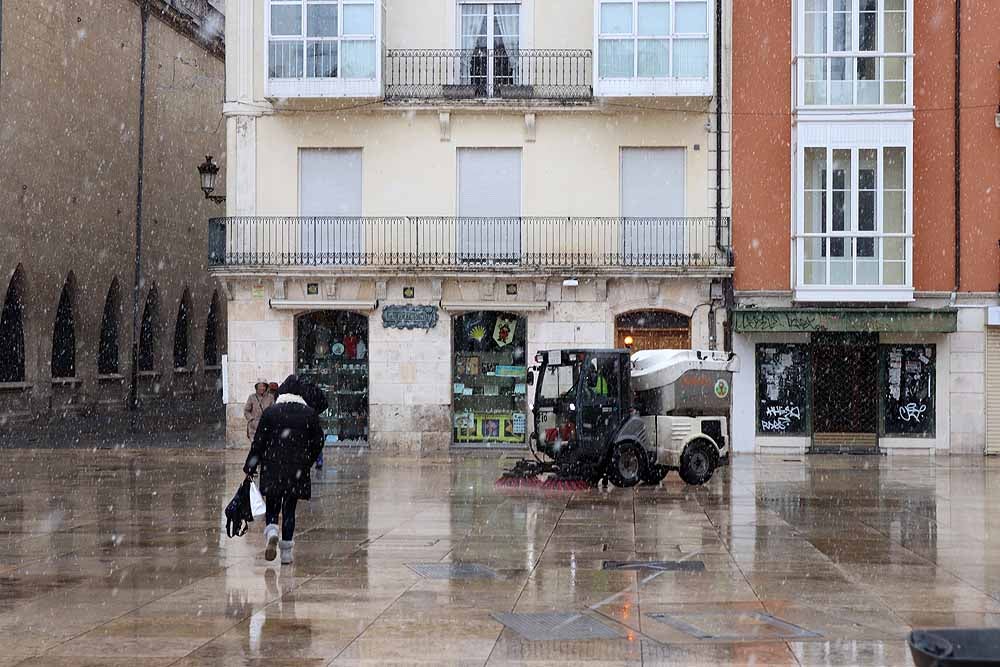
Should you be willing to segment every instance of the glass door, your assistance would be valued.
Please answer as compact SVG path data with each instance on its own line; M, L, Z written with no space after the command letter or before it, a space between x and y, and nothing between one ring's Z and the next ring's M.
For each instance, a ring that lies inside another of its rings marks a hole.
M505 86L515 85L519 82L518 62L520 23L520 5L516 3L464 3L460 4L460 27L459 44L461 51L461 67L462 83L473 87L475 97L501 97Z

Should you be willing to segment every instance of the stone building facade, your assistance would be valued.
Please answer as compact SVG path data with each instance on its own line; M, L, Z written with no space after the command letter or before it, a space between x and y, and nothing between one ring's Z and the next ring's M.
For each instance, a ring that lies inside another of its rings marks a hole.
M131 2L31 1L2 3L0 80L0 220L5 242L0 249L0 349L0 430L18 437L60 426L69 433L111 428L124 415L132 383L133 311L141 340L137 393L142 414L164 426L218 419L222 354L225 350L225 301L207 270L205 219L218 209L199 192L196 167L208 153L222 157L225 145L220 106L224 82L223 16L217 4L206 0ZM141 216L141 278L136 286L137 218ZM140 129L140 98L144 86L143 121Z

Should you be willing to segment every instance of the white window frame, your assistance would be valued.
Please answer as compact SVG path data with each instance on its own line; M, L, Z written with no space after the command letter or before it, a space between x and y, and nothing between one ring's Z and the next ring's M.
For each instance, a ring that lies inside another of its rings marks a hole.
M888 137L882 141L804 141L797 148L795 158L796 162L795 193L795 233L793 239L795 254L795 297L796 301L909 302L913 300L913 154L912 141L894 141ZM905 175L906 179L904 229L902 233L885 233L884 228L884 150L898 148L906 150ZM826 150L826 190L827 196L825 233L807 233L805 229L805 153L808 148ZM851 228L843 231L832 231L833 209L832 202L833 180L832 164L834 151L851 150L850 201ZM877 150L875 217L875 232L857 232L859 216L859 155L861 150ZM830 285L831 263L829 240L841 237L851 244L852 272L852 284ZM826 285L805 284L805 247L807 240L823 237L825 248ZM857 238L874 238L878 265L879 282L873 285L857 283ZM902 239L904 243L904 285L885 285L883 274L885 264L883 248L885 239Z
M329 97L352 98L376 98L382 95L383 9L383 0L265 0L264 46L264 71L266 98L316 98ZM337 16L337 36L319 39L338 43L338 77L306 77L305 72L306 64L305 51L310 40L306 33L307 8L309 4L337 5L338 9ZM373 78L346 78L339 75L343 61L341 54L341 43L349 41L373 41L375 50L375 69ZM270 78L270 42L277 41L302 42L303 51L303 77L278 78ZM301 5L302 9L301 18L302 24L299 36L271 36L271 13L272 5L289 6ZM359 5L372 6L374 35L343 35L344 5Z
M593 70L595 95L599 97L634 97L676 96L709 97L714 95L715 62L714 58L715 40L715 2L722 0L594 0L594 61ZM675 76L673 51L674 41L707 39L707 76L691 78ZM608 39L633 40L633 74L629 77L600 77L600 50L601 42ZM638 77L638 42L644 38L667 41L668 65L669 74L665 77ZM658 2L670 4L670 29L664 37L643 37L638 34L638 6ZM603 4L632 4L632 30L630 34L602 34L601 29L601 8ZM706 4L706 33L676 33L676 5Z
M463 17L462 7L468 5L487 5L487 51L490 55L495 53L495 8L499 5L509 5L518 7L518 51L527 48L523 45L524 33L524 14L525 8L521 0L458 0L456 12L456 50L464 51ZM493 97L495 92L496 78L495 72L496 60L492 57L486 57L486 64L487 68L486 79L487 97ZM513 73L513 78L508 77L503 80L508 80L513 84L519 83L519 66L515 63L512 67ZM461 75L462 83L469 84L467 73L468 61L463 61Z
M905 51L885 51L885 36L886 0L877 0L877 49L873 51L860 51L860 0L849 0L851 13L851 44L848 50L833 50L834 14L834 0L826 0L825 52L806 52L806 6L811 0L795 0L795 56L793 60L796 104L800 110L825 110L843 108L878 108L913 109L913 75L914 43L913 0L903 0L906 16ZM887 60L904 58L905 70L905 100L901 103L885 103ZM872 80L878 87L878 103L859 103L859 84L857 64L859 58L872 58L876 60L877 78ZM850 81L852 90L851 101L847 103L831 103L833 93L832 62L838 59L845 59L850 78L842 81ZM819 80L825 82L825 103L806 103L807 87L806 77L812 63L822 62L825 79Z

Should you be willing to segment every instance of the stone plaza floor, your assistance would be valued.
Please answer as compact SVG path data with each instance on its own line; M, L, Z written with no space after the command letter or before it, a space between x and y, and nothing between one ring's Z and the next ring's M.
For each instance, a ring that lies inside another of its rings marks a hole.
M493 484L503 463L497 455L421 460L327 451L327 469L314 478L314 500L300 505L293 566L263 561L261 521L243 538L226 538L222 510L241 481L241 451L158 448L133 450L4 450L0 472L0 665L272 666L429 664L486 665L909 665L905 638L911 627L999 625L1000 615L1000 468L992 459L840 457L740 458L703 488L687 487L672 473L661 486L572 492L499 492ZM652 567L613 569L612 561L664 561Z

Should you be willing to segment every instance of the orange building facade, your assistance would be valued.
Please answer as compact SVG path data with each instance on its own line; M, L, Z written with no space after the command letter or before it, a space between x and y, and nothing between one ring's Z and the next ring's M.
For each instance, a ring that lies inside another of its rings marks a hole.
M1000 3L984 0L742 0L733 7L733 241L735 254L733 344L743 366L734 382L733 445L738 452L882 451L892 453L984 454L1000 447L1000 366L1000 312L1000 223L995 210L1000 187L1000 45L994 37L1000 25Z

